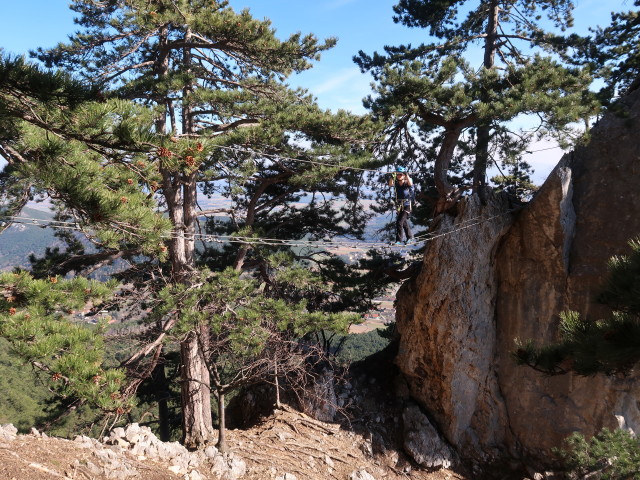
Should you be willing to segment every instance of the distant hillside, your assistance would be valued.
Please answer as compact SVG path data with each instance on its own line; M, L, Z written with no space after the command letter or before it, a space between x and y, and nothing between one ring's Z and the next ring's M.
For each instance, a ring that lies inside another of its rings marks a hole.
M42 255L47 247L62 245L54 236L54 231L50 228L45 228L41 226L26 224L14 224L0 234L0 271L5 271L10 270L17 266L28 268L30 266L28 259L30 254ZM53 212L44 211L31 208L24 208L21 215L23 217L45 220L53 219Z
M55 237L53 229L39 225L22 223L13 225L0 234L0 271L6 271L11 270L15 267L30 268L28 258L30 254L40 255L44 254L46 247L64 247L64 244ZM387 215L378 215L370 220L365 232L365 242L379 242L382 238L379 232L388 223L394 220L393 214ZM26 207L19 216L43 220L53 220L53 212ZM343 256L343 259L349 263L356 261L364 252L347 249L342 250L338 248L335 253ZM223 222L228 221L228 217L215 217L218 221ZM87 242L85 246L88 251L92 251L92 246Z

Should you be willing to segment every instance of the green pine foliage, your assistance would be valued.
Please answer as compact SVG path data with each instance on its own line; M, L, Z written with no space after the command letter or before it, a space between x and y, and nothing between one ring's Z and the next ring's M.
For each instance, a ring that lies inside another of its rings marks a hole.
M363 360L372 355L382 350L388 345L390 340L382 335L380 329L375 329L368 332L355 334L350 334L344 337L337 338L335 342L339 347L335 353L336 358L338 362L347 365Z
M26 272L0 274L0 335L9 340L14 351L48 376L48 387L62 398L79 398L107 411L123 414L130 408L131 399L124 398L120 391L125 374L119 369L104 368L104 344L101 327L92 328L84 324L69 321L70 315L91 305L99 305L113 294L115 283L104 284L79 277L69 280L54 277L44 280L34 279Z
M229 268L221 272L201 271L197 289L193 285L177 284L167 287L159 293L158 305L154 312L155 317L165 319L180 312L180 317L173 334L180 336L200 325L206 325L225 343L224 354L230 353L236 355L254 357L262 354L271 334L286 333L288 338L294 341L316 331L331 328L338 332L345 332L350 325L360 321L360 316L356 314L313 312L307 308L307 301L301 300L295 303L275 296L254 280L243 278L239 272ZM280 274L289 279L301 280L300 272L292 272Z
M604 429L588 440L581 434L575 433L566 440L565 448L556 451L562 461L564 470L581 478L586 478L594 475L605 480L624 480L636 478L640 469L640 446L638 438L629 431L620 429L612 430Z
M92 224L92 230L87 234L104 249L132 249L140 253L160 255L168 228L168 221L155 211L157 207L156 201L149 193L156 180L152 171L139 155L146 148L141 145L151 138L151 123L148 111L128 102L113 99L105 102L87 101L91 92L79 89L77 84L61 74L53 76L19 60L4 59L0 66L0 75L4 75L4 83L0 90L0 117L10 126L2 132L3 153L10 163L2 174L12 179L19 179L28 186L27 194L19 198L23 202L40 192L48 192L51 197L71 212L80 225ZM7 199L8 211L13 213L15 200ZM27 103L35 118L24 114Z
M22 432L28 432L30 428L39 424L44 416L47 405L52 396L34 372L31 366L18 356L10 353L10 344L5 340L0 338L0 388L3 394L0 398L0 424L12 423Z
M593 375L599 373L609 374L630 369L640 360L640 322L638 316L631 316L615 311L610 319L595 321L583 320L577 312L564 312L560 315L561 320L560 326L561 342L537 347L533 342L517 341L517 349L514 355L519 364L527 365L547 374L563 374L572 371L582 375Z
M610 276L600 297L600 300L612 306L617 310L630 315L640 315L640 239L635 239L628 242L632 252L627 255L615 256L610 260L609 265Z
M623 12L612 12L611 23L605 27L598 27L591 30L591 35L586 37L571 35L567 38L561 37L553 39L559 52L577 64L588 64L596 77L604 80L604 85L598 93L599 100L606 106L615 108L616 104L614 100L619 96L625 94L632 85L636 84L640 71L640 18L638 8ZM634 0L633 5L640 8L640 0Z

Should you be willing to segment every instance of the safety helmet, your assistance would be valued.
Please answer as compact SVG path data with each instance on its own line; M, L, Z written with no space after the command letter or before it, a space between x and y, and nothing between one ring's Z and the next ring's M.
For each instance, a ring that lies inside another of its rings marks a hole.
M396 168L396 172L401 173L406 173L407 170L406 169L404 166L397 166Z

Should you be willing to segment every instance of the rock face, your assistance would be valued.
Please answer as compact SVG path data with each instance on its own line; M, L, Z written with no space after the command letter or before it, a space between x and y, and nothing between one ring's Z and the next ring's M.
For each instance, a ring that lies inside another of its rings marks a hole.
M495 315L498 286L494 265L499 241L507 232L513 221L508 203L496 197L491 198L487 206L482 207L477 197L469 197L460 207L460 213L456 218L444 217L438 231L451 233L428 243L423 267L418 277L403 285L398 295L396 312L400 343L396 363L407 379L412 397L426 408L450 444L468 454L468 446L473 446L480 460L488 460L499 455L499 446L504 443L504 425L507 418L505 406L500 393L495 364L497 337Z
M510 206L501 197L493 197L483 207L474 196L464 199L456 217L443 217L438 232L452 232L427 244L422 272L399 290L397 306L397 326L401 337L397 363L409 383L412 397L428 410L448 441L466 456L482 463L506 456L544 458L544 451L561 444L563 438L575 430L590 435L604 426L615 428L621 422L640 433L640 411L635 399L640 398L640 386L634 377L617 379L600 376L587 379L572 375L546 377L526 367L517 367L510 356L516 338L550 341L557 338L558 313L570 309L595 320L609 313L608 309L595 300L607 272L607 261L611 256L628 251L627 240L640 234L640 144L639 140L640 88L624 99L629 114L624 118L608 115L593 129L590 144L564 156L531 203L520 212L510 212Z

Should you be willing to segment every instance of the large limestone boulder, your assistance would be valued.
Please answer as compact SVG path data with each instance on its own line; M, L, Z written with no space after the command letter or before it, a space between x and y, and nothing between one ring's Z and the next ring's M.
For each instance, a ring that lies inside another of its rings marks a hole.
M627 116L606 115L593 130L591 143L564 156L534 200L520 212L510 213L511 206L501 197L492 197L487 205L481 205L474 196L462 200L457 217L442 217L439 232L456 231L428 243L421 273L402 287L398 295L397 324L401 339L396 362L407 379L413 398L428 410L448 441L466 456L484 463L503 456L544 458L545 451L561 444L563 437L576 430L590 435L604 426L615 427L621 421L640 433L640 413L635 399L640 398L640 386L634 376L623 378L563 376L547 377L525 367L517 367L511 357L515 338L531 338L541 342L557 338L558 313L571 308L593 319L608 314L608 309L596 302L611 256L628 251L627 240L640 234L640 144L638 137L640 106L640 89L626 97Z
M404 284L398 295L396 314L397 328L400 334L400 344L396 362L408 381L412 397L428 410L449 443L458 448L468 446L492 446L480 455L491 457L500 453L493 448L503 443L503 430L506 414L494 367L496 341L495 315L497 288L494 265L499 241L506 233L513 221L507 201L497 197L491 198L487 207L482 207L477 197L471 197L460 205L458 217L442 217L439 229L442 233L453 232L428 243L422 270L418 277Z
M607 261L614 255L628 253L628 239L640 236L640 139L638 133L640 110L640 89L624 100L627 114L623 116L608 115L594 128L591 142L563 158L532 203L518 219L505 238L497 260L499 289L496 314L498 337L498 357L500 386L509 415L509 429L525 451L556 446L570 433L577 430L589 436L603 427L616 428L621 416L631 428L640 433L640 413L636 401L640 393L640 383L635 375L623 378L597 376L586 378L573 375L545 377L527 368L517 367L505 352L513 348L515 337L536 339L541 342L557 339L558 313L567 310L574 310L593 320L610 315L610 309L596 301L607 274Z

